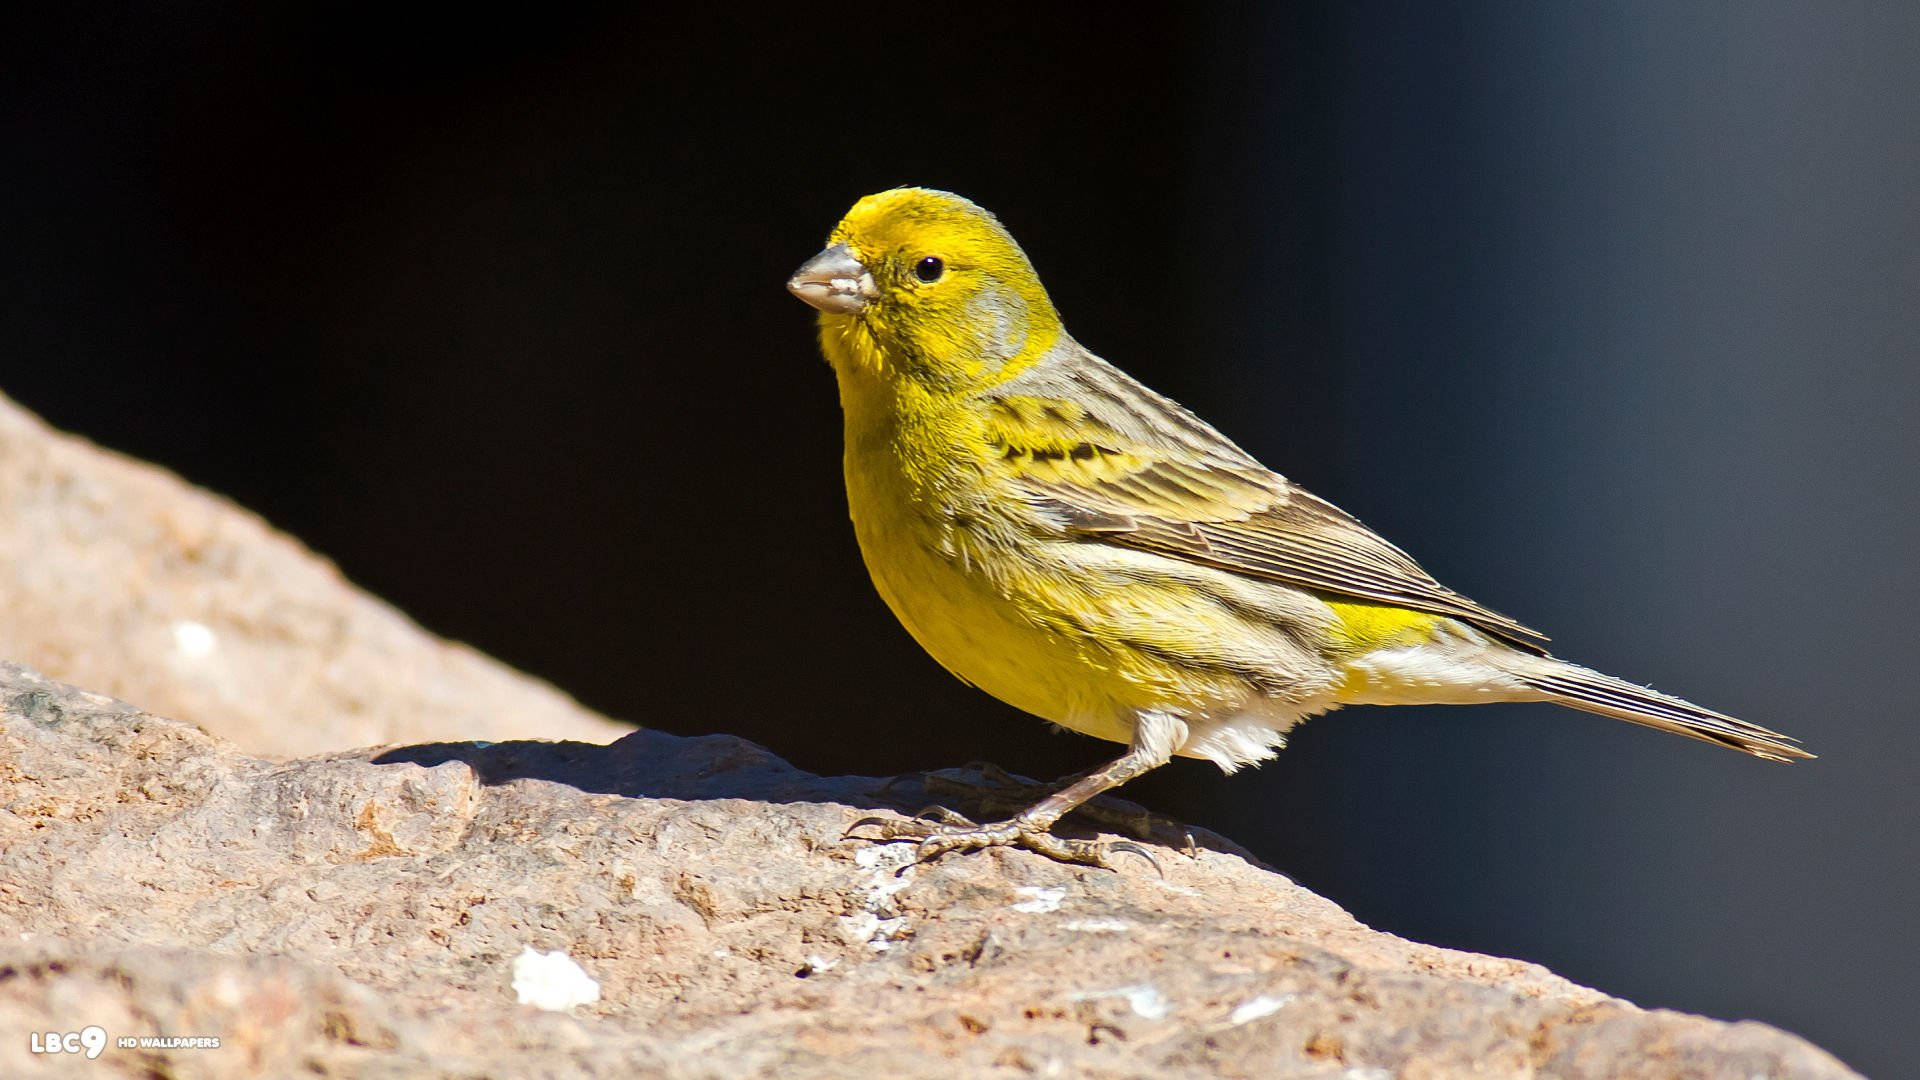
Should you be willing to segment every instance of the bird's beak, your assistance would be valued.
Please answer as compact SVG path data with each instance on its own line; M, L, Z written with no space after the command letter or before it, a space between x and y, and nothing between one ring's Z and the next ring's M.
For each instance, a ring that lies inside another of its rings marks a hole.
M832 313L851 314L860 312L879 294L870 273L846 244L837 244L826 249L799 267L786 284L790 292L815 308Z

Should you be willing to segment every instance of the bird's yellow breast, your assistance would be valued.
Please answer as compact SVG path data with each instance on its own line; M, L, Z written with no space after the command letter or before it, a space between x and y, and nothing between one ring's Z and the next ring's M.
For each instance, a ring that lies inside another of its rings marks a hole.
M983 459L989 442L984 415L919 393L909 381L864 377L858 364L838 365L846 427L845 475L850 514L865 562L878 592L908 632L933 658L957 677L1022 710L1089 735L1125 742L1138 710L1213 701L1245 690L1192 672L1130 644L1112 630L1116 611L1150 612L1177 624L1181 590L1155 581L1094 582L1083 574L1062 573L1053 559L1066 557L1065 541L1034 535L1010 510L1023 505Z
M844 467L849 510L861 551L877 591L908 632L936 660L956 676L1025 711L1064 724L1094 709L1074 672L1057 670L1059 654L1073 651L1055 635L1024 617L1006 588L1012 554L976 552L969 531L982 523L966 519L970 511L987 512L960 490L953 471L967 465L955 459L966 426L960 417L937 415L891 398L903 388L857 377L842 378L842 401L847 423ZM932 460L931 447L943 447L948 460ZM1125 740L1125 731L1088 732Z

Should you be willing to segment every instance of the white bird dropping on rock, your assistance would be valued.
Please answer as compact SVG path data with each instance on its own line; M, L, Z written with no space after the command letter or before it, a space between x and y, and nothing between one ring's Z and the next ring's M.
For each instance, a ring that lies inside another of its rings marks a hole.
M546 1011L566 1011L578 1005L596 1002L600 999L600 985L563 951L541 953L527 945L513 963L512 987L520 1003L534 1006Z

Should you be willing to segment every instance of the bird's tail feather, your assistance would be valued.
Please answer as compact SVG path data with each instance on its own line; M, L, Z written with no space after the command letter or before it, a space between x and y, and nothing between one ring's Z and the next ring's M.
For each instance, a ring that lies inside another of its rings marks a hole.
M1553 658L1516 655L1510 673L1554 703L1733 748L1761 758L1783 762L1814 757L1789 736L1599 672Z

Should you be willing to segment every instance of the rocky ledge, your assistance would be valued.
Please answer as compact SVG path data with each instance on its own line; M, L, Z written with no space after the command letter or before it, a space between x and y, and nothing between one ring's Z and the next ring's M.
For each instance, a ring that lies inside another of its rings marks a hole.
M909 849L841 839L855 819L925 802L925 780L810 776L742 739L635 732L608 745L560 742L433 743L274 760L251 756L201 730L6 664L0 680L0 1039L9 1075L72 1073L71 1055L30 1055L29 1040L98 1024L112 1040L90 1069L125 1075L461 1075L519 1073L677 1077L1047 1075L1178 1078L1202 1074L1319 1077L1559 1076L1842 1077L1854 1074L1815 1046L1772 1028L1640 1009L1523 963L1424 946L1366 929L1339 908L1209 837L1119 872L1062 866L1023 852L990 852L908 867ZM214 1036L219 1048L121 1049L120 1036ZM543 980L525 951L552 956Z

